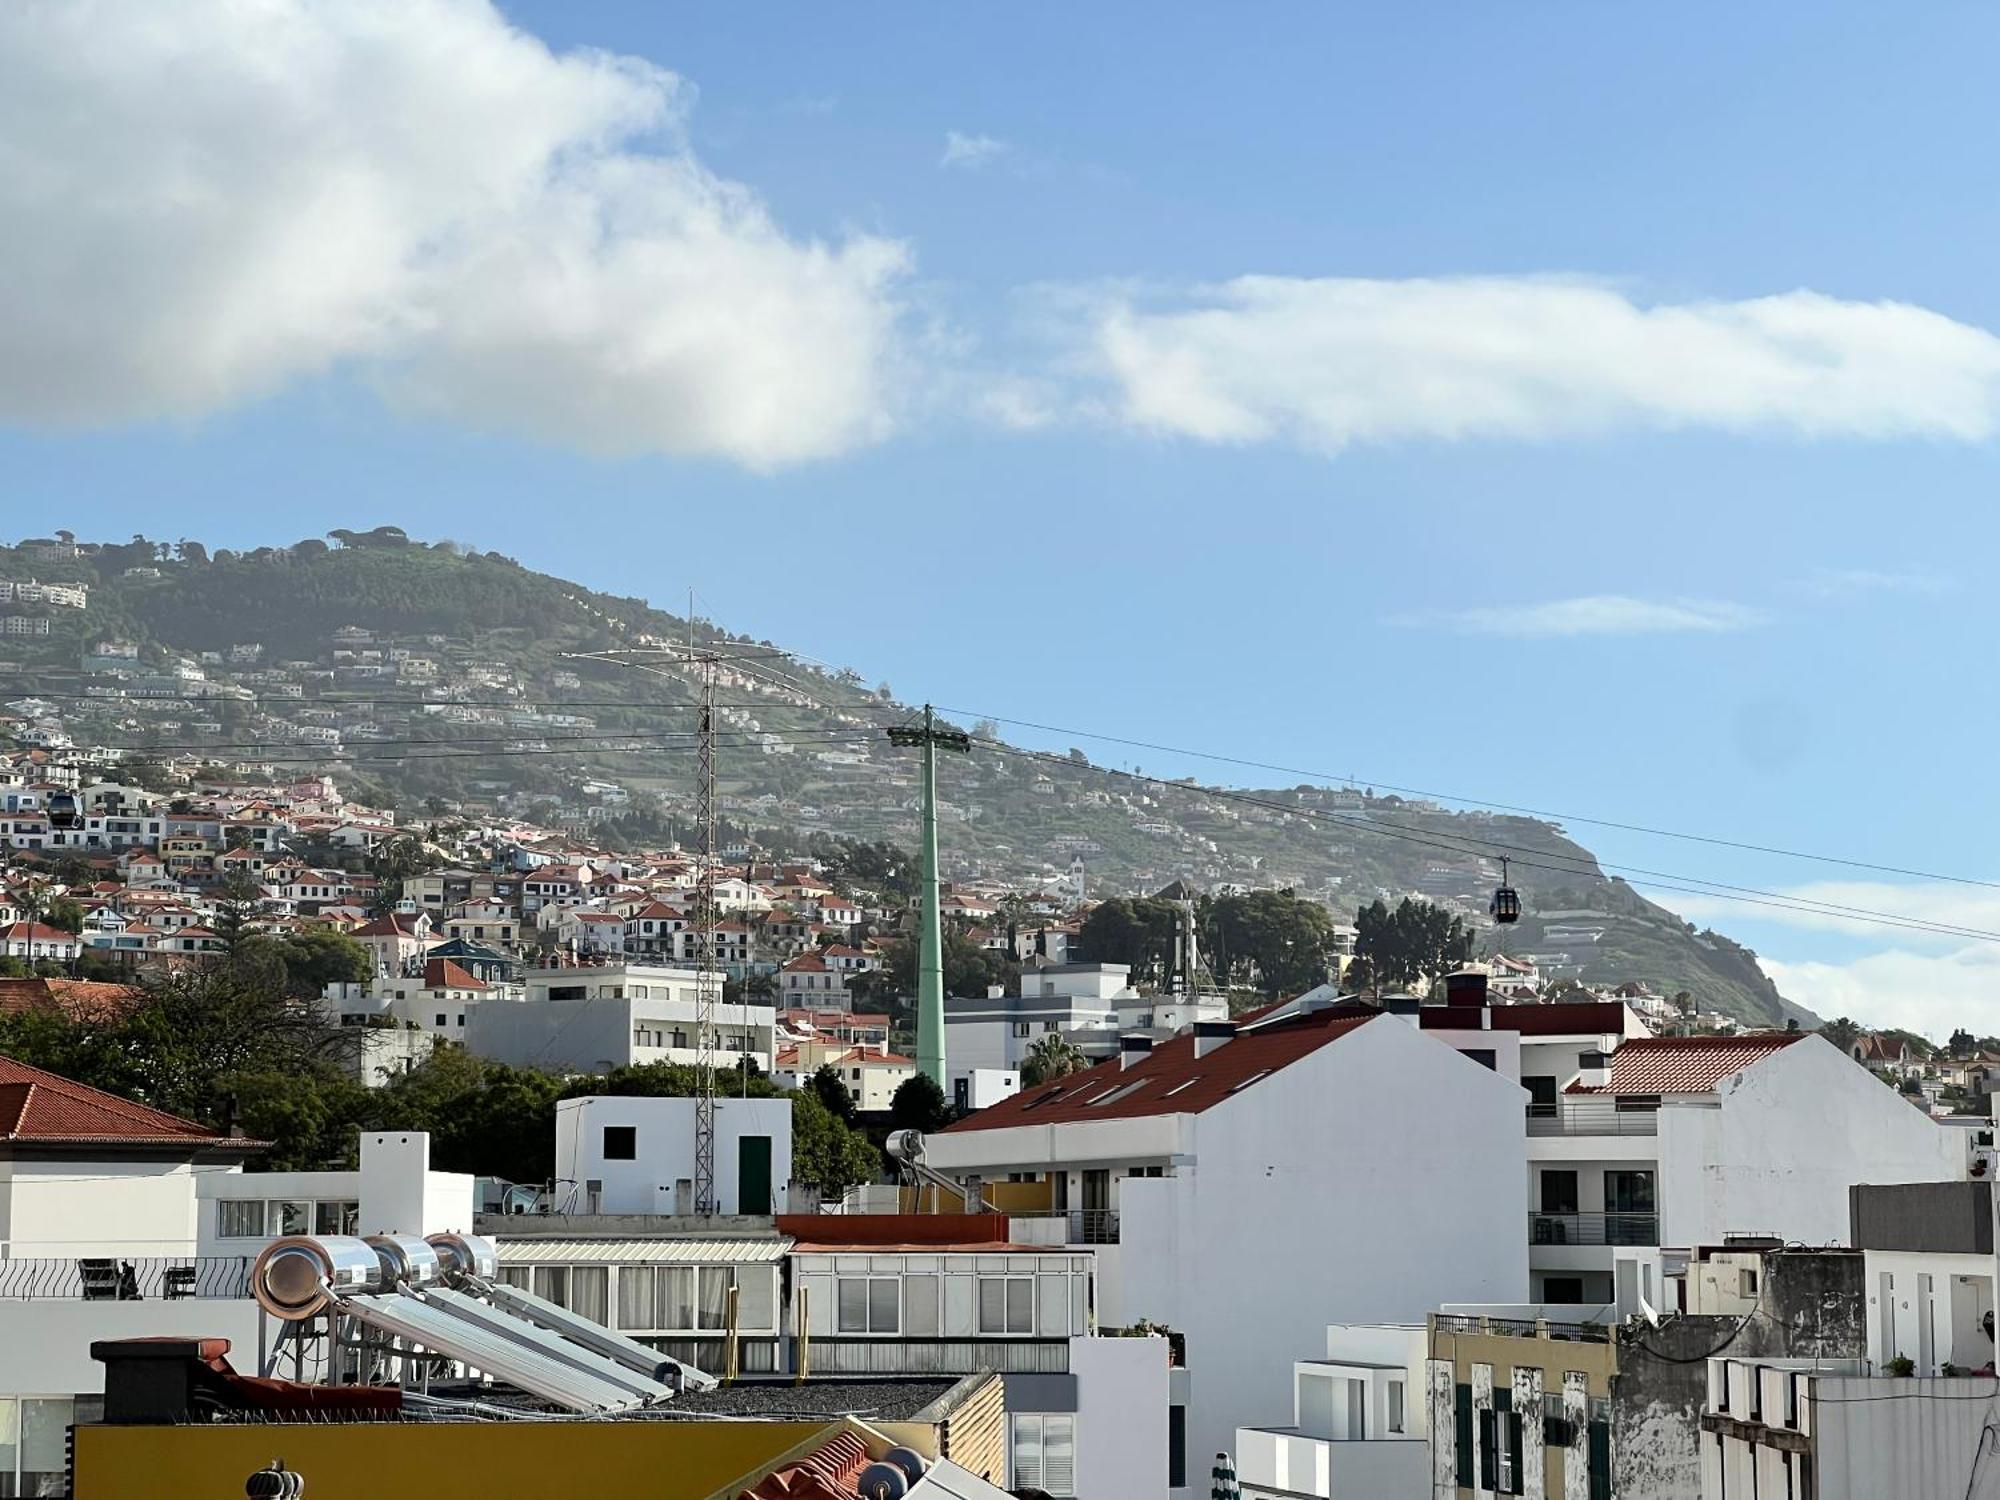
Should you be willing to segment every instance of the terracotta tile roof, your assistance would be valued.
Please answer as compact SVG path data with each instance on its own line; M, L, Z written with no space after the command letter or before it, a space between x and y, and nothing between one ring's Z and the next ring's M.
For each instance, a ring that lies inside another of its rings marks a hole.
M0 1013L15 1013L38 1009L56 1010L73 1020L114 1018L127 1014L143 1000L144 992L136 986L83 980L34 978L30 979L0 979Z
M856 1434L844 1430L804 1458L776 1469L752 1487L741 1492L741 1500L848 1500L856 1494L855 1484L868 1463L868 1450Z
M0 1055L0 1142L61 1144L81 1142L187 1144L235 1144L251 1149L263 1144L222 1136L195 1121L158 1111Z
M1625 1041L1612 1056L1608 1083L1602 1089L1577 1089L1572 1091L1632 1095L1703 1093L1747 1067L1810 1035L1804 1032L1769 1032L1722 1036L1636 1038Z
M1201 1112L1223 1101L1242 1088L1379 1018L1374 1015L1321 1009L1265 1027L1243 1031L1197 1059L1193 1035L1182 1035L1156 1047L1143 1060L1125 1068L1117 1058L1015 1095L948 1127L949 1132ZM1092 1102L1116 1090L1125 1090L1114 1103Z
M38 923L21 921L0 930L0 940L48 943L72 943L80 941L77 935L64 930Z
M424 969L424 980L426 988L464 989L482 991L491 987L449 958L426 958Z

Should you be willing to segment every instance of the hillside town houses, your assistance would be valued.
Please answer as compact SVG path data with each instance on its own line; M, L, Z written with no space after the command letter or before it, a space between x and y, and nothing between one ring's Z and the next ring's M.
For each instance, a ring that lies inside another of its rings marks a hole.
M37 1423L0 1469L0 1494L66 1462L46 1432L82 1424L110 1396L90 1343L188 1329L179 1302L256 1363L275 1335L250 1286L255 1257L278 1234L336 1235L398 1223L494 1239L499 1280L692 1366L781 1380L989 1380L999 1428L983 1473L1016 1491L1197 1500L1221 1467L1245 1497L1733 1496L1818 1493L1880 1481L1829 1439L1835 1410L1898 1380L1993 1390L1992 1083L2000 1052L1933 1049L1907 1034L1747 1030L1638 982L1591 989L1515 957L1468 965L1419 997L1347 989L1344 951L1321 986L1259 1005L1200 980L1161 986L1081 952L1081 895L1048 893L1025 906L997 883L958 881L943 892L950 929L981 952L1014 958L1019 977L945 1002L947 1125L835 1200L792 1180L789 1111L764 1099L719 1100L716 1173L731 1232L691 1215L692 1101L583 1095L558 1106L559 1182L508 1185L431 1172L412 1141L364 1138L358 1172L260 1172L254 1145L0 1060L0 1151L10 1152L0 1320L71 1342L49 1370L0 1351L0 1432ZM494 809L415 818L344 795L338 778L203 762L135 768L108 751L43 743L0 753L1 1012L45 1006L77 1019L118 1013L139 985L218 962L238 932L339 933L360 947L368 972L325 986L317 1014L356 1039L354 1077L379 1087L446 1048L574 1078L706 1056L797 1090L834 1080L859 1118L884 1123L917 1068L891 963L909 911L810 858L770 859L746 842L718 870L713 1029L702 1044L694 858L677 844L639 852ZM1901 1441L1943 1447L1962 1434L1888 1399ZM93 1144L89 1121L117 1116L122 1142ZM1036 1081L1052 1045L1069 1070Z

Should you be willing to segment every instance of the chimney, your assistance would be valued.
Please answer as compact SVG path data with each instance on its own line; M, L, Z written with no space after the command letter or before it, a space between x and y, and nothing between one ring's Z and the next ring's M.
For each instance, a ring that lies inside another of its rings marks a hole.
M1488 975L1480 971L1469 970L1448 974L1445 978L1445 1004L1453 1006L1483 1006L1487 1003L1488 989Z
M1600 1088L1608 1083L1611 1061L1610 1055L1601 1051L1591 1051L1580 1054L1578 1061L1579 1068L1578 1083L1587 1088Z
M1226 1020L1199 1020L1194 1023L1194 1053L1197 1059L1203 1057L1229 1042L1236 1033L1236 1023Z
M1153 1043L1150 1038L1134 1035L1129 1035L1120 1038L1120 1069L1128 1069L1136 1064L1146 1060L1153 1048Z

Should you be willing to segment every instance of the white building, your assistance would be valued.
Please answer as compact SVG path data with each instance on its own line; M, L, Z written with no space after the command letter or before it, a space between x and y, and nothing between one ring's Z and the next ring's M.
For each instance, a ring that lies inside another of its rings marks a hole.
M1428 1438L1426 1328L1420 1326L1329 1327L1325 1358L1293 1362L1291 1422L1282 1427L1238 1427L1232 1447L1244 1500L1397 1500L1429 1493L1431 1460Z
M1022 971L1019 996L951 997L945 1001L947 1065L953 1078L984 1068L1018 1072L1032 1047L1042 1036L1101 1030L1107 1039L1115 1034L1120 1000L1130 998L1127 965L1075 964Z
M1851 1192L1853 1244L1864 1252L1869 1372L1883 1374L1902 1369L1906 1359L1910 1375L1918 1379L1993 1372L1995 1365L1995 1274L1992 1188L1987 1180L1896 1185L1857 1185Z
M573 1212L596 1214L691 1214L695 1212L695 1100L688 1098L637 1096L588 1096L559 1101L556 1116L556 1172ZM715 1211L721 1214L769 1214L785 1206L792 1170L791 1101L781 1098L717 1099L715 1111Z
M603 1073L618 1067L654 1062L695 1063L700 1056L696 1033L699 979L696 971L630 965L527 970L524 1000L481 1002L468 1015L464 1042L471 1052L514 1065ZM773 1063L777 1012L768 1005L717 1002L714 1009L713 1055L719 1068L734 1069L747 1056L768 1073ZM724 978L711 974L718 993Z
M1557 1105L1528 1119L1530 1257L1537 1300L1566 1304L1615 1303L1624 1314L1663 1304L1665 1254L1681 1260L1693 1247L1722 1244L1731 1235L1760 1234L1815 1245L1848 1244L1851 1184L1961 1181L1967 1173L1964 1133L1945 1129L1814 1033L1748 1033L1736 1036L1625 1039L1611 1055L1586 1054L1561 1088Z
M1422 1033L1410 1020L1348 1007L1316 1006L1241 1027L1210 1021L1160 1046L1127 1037L1120 1059L1024 1092L927 1139L927 1163L963 1182L1017 1177L1050 1183L1051 1207L1067 1214L1070 1242L1098 1245L1100 1324L1161 1323L1185 1335L1192 1388L1187 1449L1204 1456L1229 1448L1237 1430L1286 1408L1294 1394L1285 1358L1311 1355L1315 1330L1332 1323L1417 1321L1447 1299L1522 1300L1527 1284L1527 1248L1522 1238L1525 1096L1517 1084Z

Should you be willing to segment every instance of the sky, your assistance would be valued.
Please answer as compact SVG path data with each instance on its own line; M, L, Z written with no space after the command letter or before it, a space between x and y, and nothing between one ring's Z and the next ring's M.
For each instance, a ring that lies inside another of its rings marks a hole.
M381 523L495 549L596 587L673 604L691 588L717 621L889 682L901 699L1427 790L1856 861L1832 864L1568 822L1607 861L1966 929L1949 936L1705 895L1661 899L1753 946L1791 999L1879 1024L2000 1033L2000 861L1990 853L1988 765L2000 718L1980 665L2000 615L1982 574L1999 538L2000 306L1990 69L2000 16L1988 6L1166 5L871 7L266 0L15 0L0 19L0 533L148 534L244 548ZM1194 758L1021 730L1109 763L1234 779L1251 774Z

